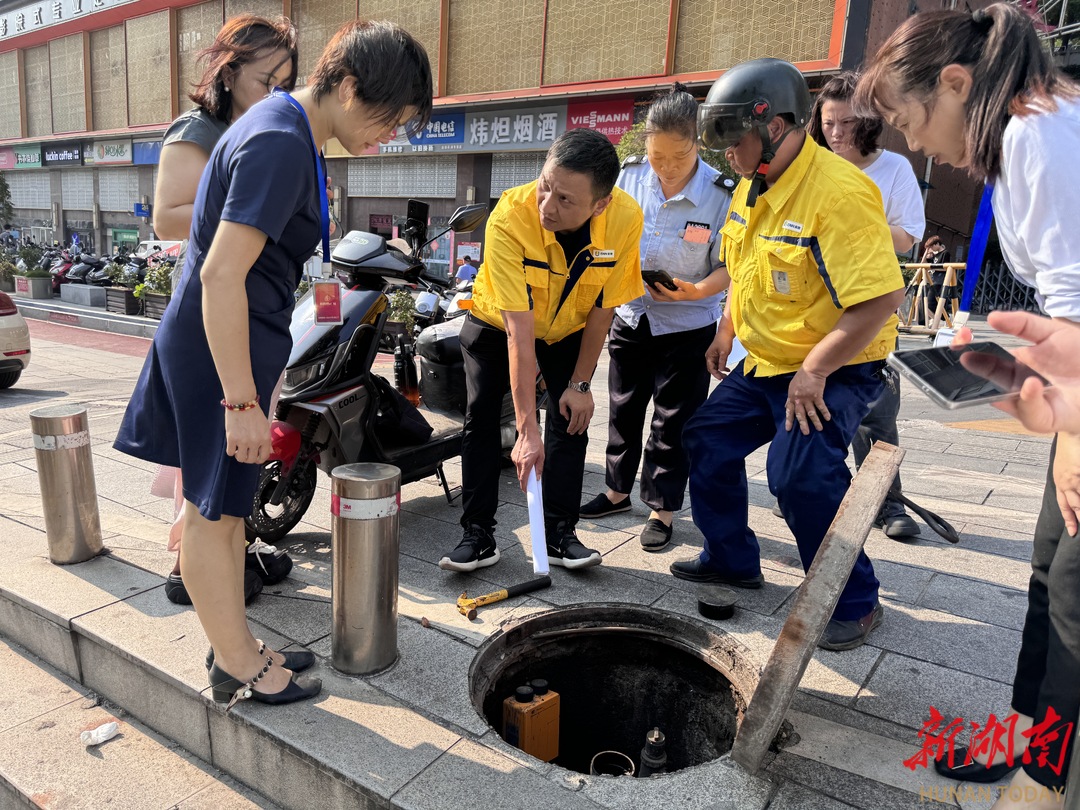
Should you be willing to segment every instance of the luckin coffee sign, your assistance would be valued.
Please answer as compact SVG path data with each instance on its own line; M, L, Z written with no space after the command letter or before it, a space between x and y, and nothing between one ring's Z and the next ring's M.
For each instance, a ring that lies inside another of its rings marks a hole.
M68 165L83 165L83 151L81 143L77 142L54 144L42 145L43 164L47 166Z

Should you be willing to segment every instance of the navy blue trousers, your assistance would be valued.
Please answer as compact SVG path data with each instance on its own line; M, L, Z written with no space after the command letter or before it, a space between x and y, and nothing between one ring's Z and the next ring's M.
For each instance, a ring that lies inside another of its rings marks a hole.
M845 461L850 443L871 404L881 396L883 385L878 373L882 363L865 363L842 367L827 378L824 399L832 418L805 437L796 425L790 432L785 430L785 401L793 373L768 377L744 376L741 362L689 421L682 436L690 461L690 490L693 519L706 538L700 560L706 568L742 578L761 574L759 542L748 524L748 497L745 457L771 440L767 461L768 483L796 540L804 570L808 570L850 484L851 476ZM839 620L855 620L868 614L877 603L878 583L867 555L861 552L832 617Z

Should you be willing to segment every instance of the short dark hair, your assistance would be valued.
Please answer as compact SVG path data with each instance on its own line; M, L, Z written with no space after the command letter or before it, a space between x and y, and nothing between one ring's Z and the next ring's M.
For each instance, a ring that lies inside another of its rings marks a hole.
M594 199L598 200L611 194L620 171L620 163L614 146L606 136L592 129L581 128L566 131L554 141L547 154L547 159L564 169L588 175L592 180Z
M298 58L296 30L288 19L281 17L269 19L250 14L241 14L228 20L220 30L211 45L199 53L199 58L207 63L202 78L189 95L190 99L217 119L228 122L232 113L232 94L226 91L224 80L226 70L235 70L257 59L268 52L283 49L287 51L290 64L290 74L281 87L289 92L294 88L297 76Z
M832 78L822 87L817 96L807 128L808 132L815 142L831 150L823 131L822 122L823 107L826 102L833 101L851 103L856 91L858 76L855 72L845 71ZM860 151L861 155L866 156L877 150L879 138L883 130L883 120L876 114L867 115L866 111L860 110L855 113L858 119L853 135L854 146Z
M682 83L676 83L671 89L658 96L652 103L648 111L644 131L646 137L661 133L680 136L697 144L697 102Z
M350 75L356 79L356 100L375 108L378 123L396 125L407 107L415 107L417 112L407 127L409 134L415 134L423 129L431 118L433 91L432 74L428 56L423 46L412 35L396 24L384 21L354 20L342 26L326 46L309 78L313 96L317 102Z
M1080 97L1080 87L1054 65L1048 52L1044 49L1030 17L1016 5L997 3L973 12L956 10L919 13L909 18L885 42L861 77L854 100L858 107L890 112L897 99L909 96L920 102L928 114L932 110L941 71L951 63L966 67L972 75L972 85L966 101L963 145L970 175L984 180L996 178L1000 170L1003 135L1010 118L1057 108L1056 98L1072 99Z

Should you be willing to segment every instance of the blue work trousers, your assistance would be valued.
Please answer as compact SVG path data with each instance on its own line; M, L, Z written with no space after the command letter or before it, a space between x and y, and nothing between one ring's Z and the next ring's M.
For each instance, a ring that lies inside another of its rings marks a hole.
M823 422L823 430L803 435L797 426L785 431L785 404L792 373L768 377L744 376L741 362L689 421L682 436L690 461L690 490L693 519L706 538L700 560L705 567L740 579L761 574L759 542L748 524L748 497L745 457L771 440L767 461L768 484L796 540L804 570L808 570L850 484L851 478L845 459L851 442L871 403L881 396L883 385L879 373L883 364L875 362L844 366L827 378L823 396L832 420ZM868 557L861 552L832 617L838 620L856 620L871 612L877 602L878 583Z

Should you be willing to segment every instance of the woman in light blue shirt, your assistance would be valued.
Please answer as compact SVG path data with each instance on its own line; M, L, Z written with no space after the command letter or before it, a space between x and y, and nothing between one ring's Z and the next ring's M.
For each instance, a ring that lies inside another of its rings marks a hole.
M734 183L698 158L696 125L697 103L680 83L652 103L645 128L646 158L628 158L616 184L634 197L644 211L644 226L640 246L643 275L646 280L646 295L616 310L608 342L610 414L606 467L607 490L580 508L582 518L593 518L630 510L630 493L642 457L640 498L652 511L639 540L646 551L660 551L671 541L673 513L682 508L689 467L680 436L685 423L707 397L710 379L703 356L714 337L729 279L717 259L718 233L726 217ZM651 429L643 449L642 434L649 400L653 403Z

